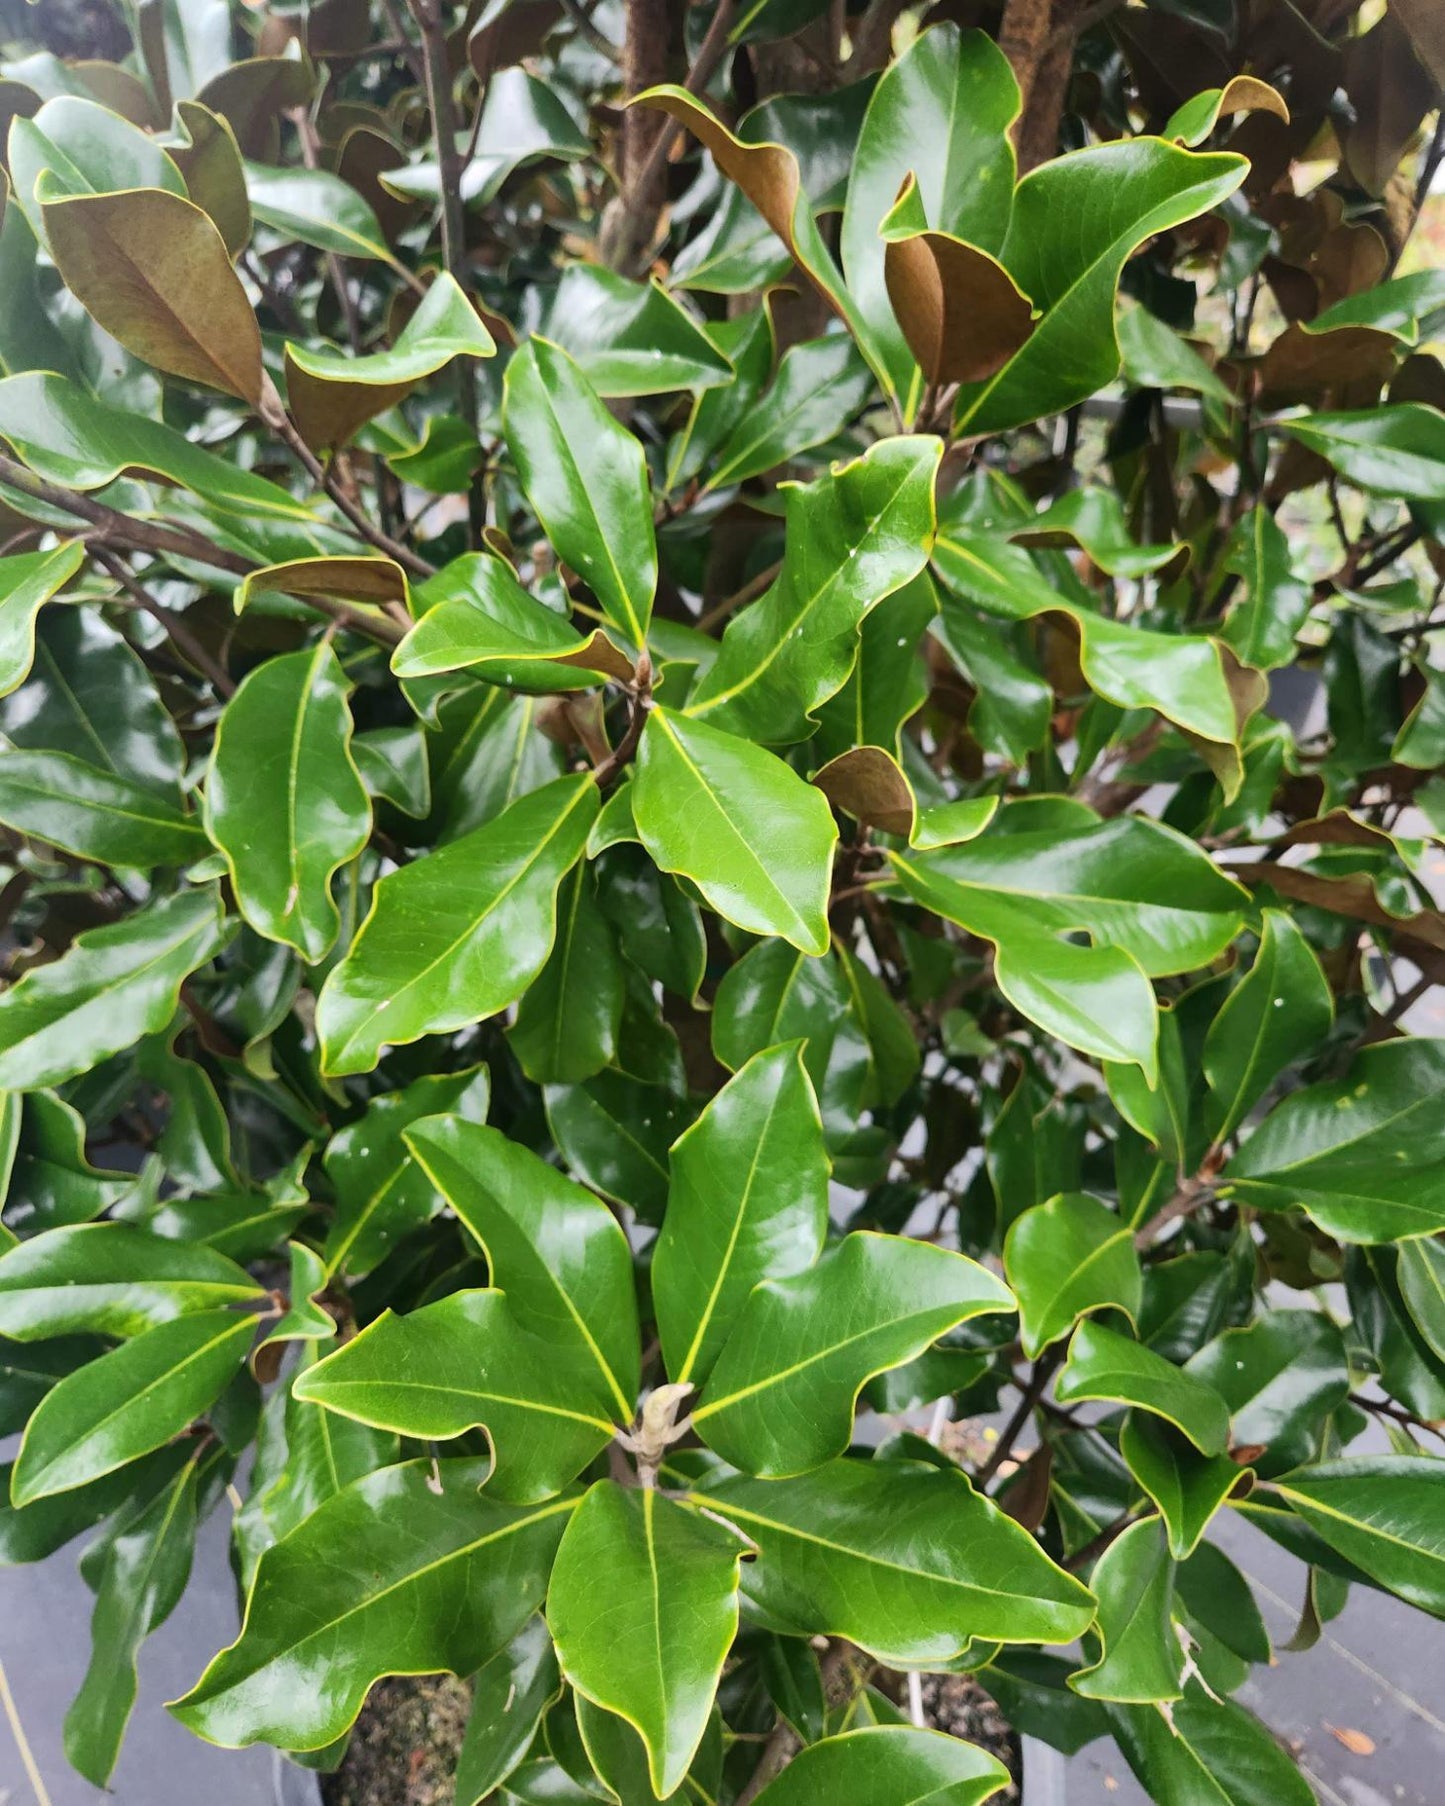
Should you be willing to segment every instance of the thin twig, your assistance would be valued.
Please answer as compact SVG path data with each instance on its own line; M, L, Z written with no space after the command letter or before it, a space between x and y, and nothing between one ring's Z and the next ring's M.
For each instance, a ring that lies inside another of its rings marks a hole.
M1125 1512L1102 1529L1095 1537L1064 1561L1063 1566L1070 1571L1076 1571L1085 1567L1108 1549L1112 1544L1134 1520L1131 1513Z
M444 268L465 290L466 286L465 210L462 194L462 179L468 156L457 144L458 122L453 103L445 18L440 0L405 0L420 32L426 93L437 149L441 199L441 229ZM454 361L454 376L460 416L476 436L480 414L475 368L465 355ZM486 521L485 496L478 477L468 487L469 524L473 543L480 544ZM477 121L479 126L484 95L478 101Z
M695 624L698 630L705 633L728 618L734 612L764 593L777 577L781 569L781 561L776 561L751 579L738 590L705 612Z
M349 346L353 356L360 353L362 341L360 319L343 260L336 252L327 252L326 259L328 274L342 312ZM292 111L289 115L297 131L305 167L312 172L320 168L319 141L314 124L306 108L302 107Z
M256 561L222 548L191 527L170 523L132 519L84 494L46 481L6 455L0 454L0 482L46 505L85 521L91 529L84 538L124 548L184 557L242 576L257 568Z
M600 790L606 791L630 762L635 754L651 706L652 666L645 650L639 657L634 684L631 689L629 721L619 744L595 769L594 778Z
M993 1480L1004 1460L1008 1458L1018 1437L1030 1419L1048 1384L1064 1357L1062 1348L1047 1349L1034 1364L1030 1378L1014 1411L987 1460L974 1477L975 1487L981 1491Z
M1168 1202L1136 1231L1134 1241L1136 1249L1141 1251L1152 1245L1171 1224L1189 1215L1213 1197L1213 1191L1208 1183L1195 1178L1181 1185Z
M262 400L261 417L292 451L314 483L329 496L361 537L414 575L426 577L434 574L436 567L396 540L371 521L347 493L334 471L327 471L293 423L268 377Z
M654 192L658 179L683 129L681 123L665 114L635 175L626 171L620 213L608 236L624 261L633 262L632 251L636 251L636 262L645 269L654 252L643 237L639 215ZM686 92L696 95L704 90L727 50L736 0L720 0L694 60L682 84Z
M16 1703L2 1662L0 1665L0 1700L19 1751L21 1762L35 1795L38 1806L52 1806L52 1802L26 1736Z
M589 11L576 0L561 0L563 10L579 33L594 50L615 65L620 66L623 59L619 46L601 32L593 22Z
M92 544L88 549L92 558L108 572L138 609L150 616L161 628L181 656L209 680L223 698L233 696L237 687L224 668L209 652L183 621L148 592L120 557L104 546Z

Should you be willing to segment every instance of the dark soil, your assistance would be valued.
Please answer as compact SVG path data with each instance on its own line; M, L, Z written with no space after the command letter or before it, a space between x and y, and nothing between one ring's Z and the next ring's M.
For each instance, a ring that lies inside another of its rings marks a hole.
M324 1806L450 1806L456 1757L462 1741L470 1707L470 1687L448 1676L390 1679L377 1684L368 1699L339 1772L320 1780ZM1013 1806L1019 1798L1020 1757L1018 1739L992 1699L972 1676L924 1676L921 1683L925 1715L929 1725L980 1746L1003 1762L1015 1779L1009 1789L994 1798L998 1806ZM906 1684L899 1675L897 1693L906 1708Z
M320 1780L325 1806L451 1806L455 1766L471 1705L471 1687L447 1675L416 1678L400 1677L380 1681L371 1691L339 1771Z
M1019 1740L994 1701L973 1676L965 1675L922 1676L921 1687L925 1718L931 1726L979 1746L1003 1763L1013 1778L1011 1786L992 1798L989 1806L1014 1806L1020 1796L1021 1758Z

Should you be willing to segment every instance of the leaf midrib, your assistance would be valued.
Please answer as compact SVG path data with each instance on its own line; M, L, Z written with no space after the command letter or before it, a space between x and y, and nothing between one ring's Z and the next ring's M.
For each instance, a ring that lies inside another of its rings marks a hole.
M394 991L391 997L372 1007L364 1018L348 1032L345 1052L353 1049L383 1013L395 1009L396 1005L427 980L437 968L454 957L457 952L502 905L521 883L533 873L589 790L579 784L573 796L541 839L534 844L528 857L478 914L473 915L464 929L423 968ZM348 959L353 958L363 942L366 927L376 916L380 895L379 885L377 898L373 900L373 914L358 935ZM405 869L424 871L424 863Z

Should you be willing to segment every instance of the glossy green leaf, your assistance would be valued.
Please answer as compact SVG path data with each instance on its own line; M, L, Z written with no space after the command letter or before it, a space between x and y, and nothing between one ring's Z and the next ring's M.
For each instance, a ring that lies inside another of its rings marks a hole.
M200 823L154 791L108 773L62 752L14 750L0 753L0 822L27 836L104 865L146 868L182 865L204 853L207 844Z
M0 432L30 469L50 482L85 492L104 488L128 471L148 472L187 489L228 513L247 518L258 515L302 521L313 519L311 508L269 481L190 440L180 430L132 411L112 406L59 375L27 371L0 379ZM23 557L55 560L56 553Z
M1261 1722L1235 1703L1210 1697L1197 1681L1191 1681L1167 1718L1155 1706L1121 1705L1108 1707L1109 1724L1130 1766L1153 1798L1208 1801L1209 1806L1312 1806L1316 1796L1293 1758Z
M1272 1660L1271 1637L1249 1583L1241 1571L1216 1543L1204 1545L1179 1567L1176 1577L1176 1595L1189 1612L1244 1661L1266 1663Z
M480 679L515 689L545 693L593 687L609 676L626 680L632 675L632 663L599 631L585 637L522 588L508 564L494 556L467 554L415 589L412 601L417 623L392 658L393 671L402 678L424 677L447 671L467 670Z
M753 932L778 935L807 953L822 954L829 944L826 909L836 826L825 799L767 750L701 722L655 707L643 732L634 787L634 810L639 836L659 867L689 877L719 914Z
M1239 744L1244 719L1265 699L1262 679L1242 672L1232 652L1219 641L1199 634L1163 633L1100 616L1056 588L1028 553L993 534L949 527L935 541L934 564L947 590L953 590L988 613L1019 621L1049 614L1065 615L1077 629L1079 668L1088 686L1117 707L1154 709L1187 734L1220 780L1227 801L1232 800L1243 780ZM949 614L946 592L943 612L947 625Z
M67 542L49 551L15 554L0 559L0 696L8 695L28 676L35 654L35 626L38 610L74 576L84 561L84 550L78 542Z
M577 365L563 350L535 336L509 362L505 379L504 430L526 494L558 556L588 583L607 618L635 650L644 646L657 580L657 558L648 477L641 445L609 413Z
M1188 562L1187 549L1173 544L1138 545L1129 529L1122 502L1116 492L1097 486L1068 490L1032 521L1010 535L1016 543L1046 548L1079 547L1099 569L1113 576L1140 579L1159 571L1165 582Z
M787 553L774 586L728 625L717 659L688 701L687 714L712 726L780 743L806 738L813 728L813 713L846 682L857 657L859 628L870 609L923 570L934 534L933 488L942 442L932 438L898 438L881 442L862 458L789 493Z
M800 1752L758 1797L760 1806L825 1806L841 1800L867 1800L871 1806L973 1806L980 1806L1008 1784L1009 1775L1000 1762L976 1746L944 1734L901 1725L875 1725L832 1736Z
M1438 1358L1445 1362L1445 1246L1435 1240L1420 1238L1405 1242L1400 1249L1396 1276L1402 1294L1416 1328Z
M1129 1412L1120 1433L1120 1452L1138 1484L1157 1507L1167 1528L1170 1553L1177 1560L1185 1560L1194 1553L1216 1512L1227 1499L1249 1491L1249 1474L1226 1455L1203 1455L1173 1425L1141 1409Z
M268 1395L257 1436L255 1461L250 1474L247 1498L235 1518L234 1533L238 1566L243 1583L249 1588L261 1555L287 1535L344 1487L397 1459L397 1437L351 1421L292 1395L293 1374ZM316 1343L302 1347L296 1371L302 1371L318 1358Z
M473 1677L473 1705L457 1761L456 1806L477 1806L505 1781L525 1755L544 1712L560 1693L562 1682L546 1621L539 1615L531 1619L505 1648L489 1658Z
M1214 133L1222 119L1257 111L1269 112L1288 124L1289 110L1282 96L1267 83L1249 75L1235 76L1222 87L1206 89L1188 100L1170 116L1161 135L1191 147L1201 144Z
M1409 344L1431 337L1445 315L1445 273L1437 268L1423 268L1340 299L1303 324L1306 331L1316 335L1349 326L1364 326L1395 333Z
M1312 1458L1328 1418L1347 1397L1350 1387L1349 1367L1343 1335L1329 1317L1318 1311L1274 1310L1247 1325L1227 1330L1190 1359L1186 1370L1211 1385L1228 1404L1236 1444L1268 1450L1271 1472Z
M0 1567L39 1562L97 1524L144 1499L151 1487L176 1470L187 1451L174 1445L79 1488L17 1508L10 1503L11 1464L0 1465ZM53 1347L76 1346L60 1342ZM56 1376L47 1376L53 1385Z
M698 392L686 422L669 443L665 484L670 491L698 476L707 461L753 413L754 407L773 370L774 334L770 308L765 304L735 319L706 322L703 329L711 342L735 369L731 383Z
M421 1226L444 1206L444 1197L411 1156L402 1136L418 1119L449 1111L468 1121L484 1120L491 1090L486 1067L474 1067L457 1074L422 1075L404 1088L375 1098L362 1116L336 1133L326 1148L324 1164L337 1196L335 1213L325 1246L327 1270L362 1277L377 1265L410 1231Z
M1191 343L1142 305L1120 308L1115 323L1126 378L1137 387L1186 390L1227 405L1231 400L1231 393Z
M215 892L199 889L154 902L113 924L80 934L64 957L29 972L0 998L0 1089L35 1089L67 1079L170 1023L181 984L224 943L225 933Z
M383 878L374 890L372 908L344 960L331 971L318 1001L317 1020L326 1070L337 1075L372 1070L385 1046L463 1027L494 1014L516 1000L543 967L554 941L556 894L562 879L581 854L599 803L590 776L559 779L521 798L494 821Z
M1445 1127L1438 1104L1445 1077L1445 1042L1404 1038L1362 1049L1344 1078L1313 1085L1286 1098L1245 1141L1222 1175L1229 1193L1262 1210L1301 1208L1327 1233L1344 1241L1368 1243L1399 1240L1445 1229Z
M892 855L893 868L910 896L996 944L998 986L1023 1013L1086 1054L1138 1063L1152 1082L1156 1068L1156 1008L1148 978L1209 963L1239 929L1242 895L1198 849L1138 816L1096 823L1080 815L1078 827L1032 828L1025 804L998 816L998 831L963 845L923 854ZM1062 938L1081 929L1092 938L1090 947Z
M335 873L361 850L371 830L370 800L350 752L352 724L347 698L351 687L329 643L322 641L313 649L271 659L247 676L219 722L206 787L206 830L226 856L239 911L259 933L292 946L311 964L322 959L335 941L341 920L330 890Z
M27 1426L12 1476L11 1497L17 1506L86 1484L165 1444L210 1407L235 1374L255 1333L255 1317L223 1309L185 1315L152 1327L61 1380L42 1400Z
M495 355L496 344L483 321L455 279L444 271L435 276L425 296L388 349L362 356L348 356L333 349L286 344L288 398L303 436L316 448L343 445L368 421L400 400L420 379L432 375L460 356L483 358ZM340 219L345 221L352 202L365 207L358 196L336 177L325 178L351 195ZM287 171L287 183L312 172ZM337 217L327 215L327 231L336 227ZM256 217L275 225L259 206ZM256 187L252 185L252 204L256 207ZM289 233L311 243L302 232ZM323 248L345 250L335 244Z
M91 608L67 607L45 610L36 624L33 668L23 690L0 699L0 730L16 746L73 755L118 777L145 786L174 803L183 773L186 757L181 738L147 670L130 645Z
M1088 1320L1080 1324L1071 1342L1068 1362L1060 1375L1056 1390L1061 1403L1103 1399L1133 1405L1175 1424L1204 1455L1220 1454L1228 1444L1229 1412L1224 1400L1206 1381L1174 1365L1141 1344Z
M1114 379L1121 361L1113 325L1115 291L1126 260L1146 239L1208 211L1239 187L1249 167L1243 158L1226 154L1196 155L1157 139L1141 138L1094 146L1038 167L1019 183L1006 236L998 249L1001 262L1042 315L1031 337L994 377L961 391L954 427L967 435L991 434L1063 410Z
M1437 1616L1445 1616L1445 1556L1440 1545L1441 1504L1445 1470L1432 1456L1393 1455L1346 1458L1295 1471L1272 1485L1291 1507L1327 1544L1398 1596Z
M800 1044L793 1042L758 1053L717 1094L672 1149L667 1213L652 1261L653 1300L666 1367L673 1381L703 1384L753 1286L765 1279L782 1279L811 1267L821 1250L827 1223L829 1168L817 1104L802 1061Z
M746 1545L719 1523L649 1489L624 1489L605 1479L590 1489L564 1533L548 1590L547 1617L563 1673L578 1693L629 1722L646 1744L652 1788L663 1798L680 1786L703 1736L723 1664L737 1628L739 1564ZM607 1606L599 1611L599 1579Z
M618 952L613 929L597 903L593 868L582 862L564 880L559 894L557 939L547 963L521 1001L509 1041L527 1076L539 1083L577 1083L592 1077L615 1059L622 1022L626 971Z
M522 1330L502 1291L461 1291L400 1317L386 1310L362 1332L296 1378L294 1396L373 1427L430 1439L450 1439L478 1426L486 1430L495 1454L487 1490L495 1497L524 1502L553 1496L610 1440L616 1410L592 1358L554 1348Z
M525 1332L591 1361L620 1421L631 1419L639 1381L639 1340L631 1254L625 1234L610 1209L528 1149L495 1130L448 1115L425 1120L406 1130L407 1146L454 1211L483 1247L493 1284L505 1290L512 1315Z
M373 1681L390 1672L471 1674L510 1642L541 1603L553 1554L574 1499L519 1509L477 1490L485 1467L472 1461L439 1463L435 1489L430 1461L413 1461L381 1470L346 1487L261 1558L240 1637L214 1659L194 1687L170 1708L182 1723L211 1742L234 1748L262 1740L299 1750L324 1748L350 1728Z
M864 327L859 339L888 392L897 397L905 420L912 419L924 382L899 328L885 278L885 248L878 229L892 209L907 176L914 175L925 224L988 252L997 252L1006 240L1014 200L1015 158L1008 130L1020 111L1019 87L999 46L981 31L960 32L946 24L924 32L885 70L872 95L852 164L839 243L848 287Z
M1297 636L1314 604L1310 585L1295 573L1286 536L1267 508L1258 504L1235 524L1225 556L1224 569L1242 582L1243 596L1233 604L1220 633L1244 663L1265 671L1294 662Z
M569 1168L595 1190L636 1211L643 1222L660 1222L667 1194L670 1146L693 1115L684 1098L658 1085L644 1082L609 1068L580 1085L547 1087L544 1095L549 1126Z
M774 1634L765 1643L760 1664L764 1683L780 1717L790 1725L805 1745L819 1740L826 1732L828 1713L819 1660L810 1638Z
M74 1767L97 1787L105 1787L113 1770L138 1689L136 1659L143 1639L169 1616L179 1602L190 1575L196 1530L198 1456L191 1457L143 1509L128 1519L104 1548L91 1626L92 1658L80 1689L64 1717L64 1742L67 1756Z
M1010 1226L1004 1246L1004 1272L1018 1301L1023 1351L1031 1359L1070 1330L1080 1316L1100 1309L1119 1308L1137 1325L1142 1299L1142 1273L1129 1226L1115 1213L1085 1193L1067 1193L1026 1211Z
M692 1000L696 997L706 974L707 950L701 911L697 903L678 881L661 872L639 847L616 845L598 865L598 902L615 929L622 952L647 976L679 996Z
M388 803L414 819L423 820L431 811L431 786L426 732L418 722L409 726L373 728L353 735L350 753L372 799Z
M1090 1582L1099 1602L1096 1632L1102 1645L1098 1661L1071 1676L1070 1685L1084 1697L1139 1704L1182 1698L1183 1651L1175 1637L1171 1617L1174 1570L1161 1520L1148 1518L1131 1526L1109 1546L1094 1567Z
M811 1269L787 1279L763 1281L748 1297L716 1362L692 1419L704 1441L735 1465L767 1478L805 1472L847 1448L857 1396L868 1379L915 1357L950 1328L976 1315L1013 1308L1005 1286L978 1263L936 1246L899 1237L855 1233L844 1238Z
M569 354L599 395L610 398L661 394L680 389L706 389L731 382L733 368L692 315L656 282L637 283L599 265L577 262L565 268L540 327L543 337Z
M774 380L719 447L716 462L703 488L715 490L759 476L838 436L863 408L873 392L873 378L847 334L834 334L790 347L780 359Z
M186 1246L121 1221L58 1228L27 1239L0 1259L0 1335L24 1342L82 1331L126 1337L185 1314L252 1302L265 1294L241 1268L205 1246Z
M1316 412L1303 418L1280 421L1280 428L1323 459L1351 483L1373 493L1428 502L1445 500L1445 413L1424 403L1406 402L1386 407L1347 413Z
M337 1333L337 1320L318 1301L327 1283L327 1270L321 1256L304 1243L293 1240L288 1247L289 1282L286 1294L287 1307L263 1335L260 1346L293 1341L314 1342L333 1339Z
M712 1047L720 1062L736 1071L754 1055L781 1042L804 1039L803 1061L821 1111L826 1137L836 1146L854 1131L872 1075L872 1062L866 1029L842 959L831 951L815 959L784 942L773 939L760 942L729 968L717 990L712 1022Z
M10 1094L0 1106L0 1128L8 1183L3 1207L9 1230L31 1235L53 1228L88 1222L120 1202L135 1184L132 1175L98 1169L86 1158L86 1125L77 1111L51 1091L39 1091Z
M113 111L90 99L61 94L46 102L32 118L14 118L10 127L7 157L15 198L39 236L40 211L35 199L36 184L43 170L50 172L48 192L57 195L95 195L125 189L160 189L184 197L186 184L172 159L156 140Z
M369 260L394 261L373 209L355 188L329 170L280 166L247 161L245 167L247 192L254 221L281 234L283 238L345 256Z
M1094 1613L1089 1590L1053 1564L1030 1535L980 1494L957 1470L876 1459L832 1461L783 1485L741 1476L724 1479L703 1494L707 1504L757 1545L757 1557L743 1572L743 1592L762 1620L792 1634L844 1636L891 1666L940 1667L961 1654L971 1640L1064 1643L1083 1633Z
M514 171L541 159L556 158L572 161L592 155L592 145L553 86L517 67L499 69L489 78L471 156L460 172L460 197L469 204L485 206ZM433 157L386 172L382 186L400 196L438 200L441 193L441 168Z
M1317 957L1289 915L1279 910L1264 910L1261 941L1252 968L1231 993L1210 1025L1202 1056L1203 1068L1214 1096L1215 1139L1221 1141L1234 1132L1282 1069L1320 1045L1333 1022L1333 998Z

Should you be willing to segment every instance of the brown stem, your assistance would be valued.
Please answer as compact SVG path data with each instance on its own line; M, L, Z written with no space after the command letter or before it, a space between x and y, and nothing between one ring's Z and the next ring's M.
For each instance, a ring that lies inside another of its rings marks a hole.
M1063 1361L1063 1348L1053 1348L1045 1351L1034 1364L1030 1378L1012 1415L1006 1424L986 1462L974 1477L975 1487L981 1491L993 1480L1002 1464L1009 1456L1018 1437L1026 1426L1056 1370Z
M436 567L393 538L370 520L346 491L335 471L324 468L287 413L276 389L267 376L260 411L264 423L274 431L292 451L314 483L328 494L359 535L415 576L431 576Z
M384 9L398 42L400 51L418 85L425 85L425 68L422 56L411 40L406 28L405 16L399 0L383 0Z
M612 267L636 275L649 262L657 221L666 200L665 165L682 128L677 121L654 112L630 107L624 116L622 150L622 189L606 232L604 255ZM667 78L668 0L629 0L624 68L625 93L628 100ZM736 0L721 0L682 86L691 94L702 92L726 53Z
M698 630L705 632L724 621L738 609L764 593L776 579L781 569L781 561L776 561L757 574L733 594L725 598L703 614L696 623Z
M1070 1571L1077 1571L1087 1566L1099 1556L1104 1553L1134 1520L1131 1512L1122 1514L1103 1529L1089 1542L1064 1561L1063 1566Z
M1142 1251L1158 1240L1169 1226L1192 1213L1212 1198L1213 1192L1209 1183L1196 1177L1182 1184L1168 1202L1136 1231L1134 1238L1135 1248Z
M181 619L157 601L142 585L120 557L103 546L92 544L88 549L91 557L108 572L135 606L156 621L183 659L208 678L221 695L228 698L235 694L236 686L224 668L206 649Z
M834 1707L860 1690L872 1668L872 1663L857 1661L861 1653L847 1640L835 1639L820 1665L825 1703ZM735 1806L749 1806L802 1747L802 1741L790 1725L780 1718L763 1747L753 1774L736 1798Z
M595 768L594 777L600 790L606 791L634 757L651 706L652 666L647 654L643 652L639 658L634 686L631 693L629 721L618 746Z
M457 145L458 120L453 103L445 18L441 0L406 0L420 31L427 98L437 148L441 193L441 220L443 263L449 274L466 290L465 208L462 193L462 177L470 154ZM475 435L478 429L479 407L476 374L470 359L464 356L454 360L454 371L459 413ZM469 523L473 542L479 545L486 522L485 496L478 476L468 490ZM478 101L478 126L481 113L484 95Z
M84 535L87 540L157 554L166 553L209 564L215 568L242 575L257 568L255 561L224 549L191 528L169 523L134 520L88 496L46 481L7 456L0 454L0 482L89 524L92 530Z
M328 275L342 312L350 348L353 355L360 353L362 339L360 319L342 258L334 252L327 252L326 257ZM314 124L305 107L293 110L289 115L297 131L305 167L314 171L320 167L319 142Z

